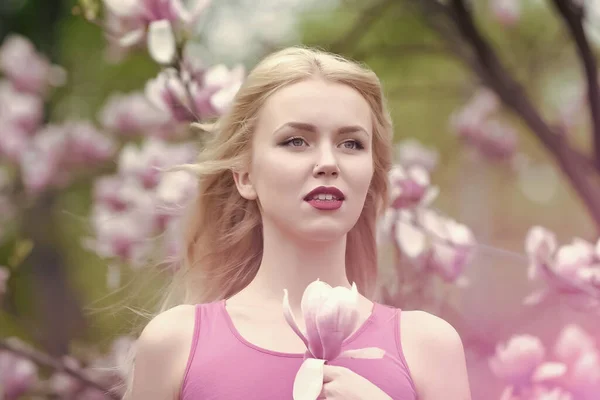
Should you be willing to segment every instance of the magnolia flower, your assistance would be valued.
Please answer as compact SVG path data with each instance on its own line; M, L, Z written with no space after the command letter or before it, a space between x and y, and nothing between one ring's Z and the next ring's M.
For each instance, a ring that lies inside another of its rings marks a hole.
M594 244L579 238L574 238L570 244L564 245L556 249L556 239L552 233L540 227L535 227L529 230L526 240L526 250L530 260L529 273L529 279L543 278L551 285L550 289L573 293L588 289L592 290L600 284L600 239ZM533 293L526 302L533 303L544 297L547 291Z
M84 386L81 382L65 372L54 372L48 382L49 386L55 394L59 395L62 398L73 398ZM80 369L80 365L79 361L69 356L63 356L63 364L70 368L75 370Z
M196 155L196 148L192 143L187 143L176 145L170 144L158 139L150 138L143 143L141 147L131 144L126 145L121 152L119 156L118 165L119 173L124 176L135 178L144 188L149 189L155 188L159 183L161 179L161 169L165 169L177 165L189 163L193 161Z
M70 182L80 168L94 167L107 160L111 157L116 149L114 140L100 132L91 123L78 121L57 125L47 125L33 137L27 148L20 157L21 173L24 185L29 192L37 193L51 186L60 187Z
M141 43L146 36L149 54L157 62L161 64L169 64L175 59L178 34L191 31L193 27L209 4L210 0L194 0L187 8L181 0L104 0L107 10L108 18L107 23L113 34L117 36L117 42L120 46L127 47Z
M475 244L474 235L468 227L428 209L422 209L414 213L404 210L400 210L395 227L395 237L398 245L405 255L414 260L418 266L436 273L448 282L453 282L465 285L466 281L462 274L464 269L471 257Z
M514 384L521 384L529 382L537 367L541 365L545 357L545 350L543 345L539 338L529 335L516 335L511 338L507 344L499 344L496 349L496 354L489 360L489 365L493 373L499 378Z
M115 214L97 208L92 214L92 222L94 227L95 237L84 241L84 245L103 258L115 258L127 262L136 267L143 264L145 257L149 255L152 249L150 237L154 232L154 224L152 220L152 213L139 210Z
M517 145L517 135L514 129L506 123L492 118L492 114L499 108L499 101L493 93L487 89L480 89L469 101L462 109L452 115L450 122L452 128L457 135L461 139L468 145L472 147L484 156L494 160L504 160L509 159L515 154Z
M555 343L553 350L558 359L568 364L573 364L580 358L586 354L597 352L593 337L589 335L578 326L574 324L569 324L564 327Z
M391 184L390 198L392 207L397 209L404 208L410 208L418 206L425 206L429 204L434 200L438 193L438 188L430 186L430 181L429 174L425 168L417 165L410 167L406 169L396 164L390 171L388 178Z
M368 348L342 351L342 346L345 339L352 334L357 327L359 318L358 303L358 292L355 284L349 289L342 287L332 287L324 282L318 280L307 286L301 301L301 305L306 332L301 331L291 310L287 290L284 289L283 306L284 317L292 329L302 340L305 344L307 349L305 359L298 372L294 381L293 394L294 400L315 400L321 392L323 383L323 365L327 362L340 358L380 358L384 357L384 351L378 348Z
M35 384L38 379L38 367L31 361L19 357L8 351L0 351L0 398L13 399L17 399L24 394ZM8 340L21 344L19 340L15 338L9 338Z
M519 20L520 16L521 0L490 0L490 4L492 13L496 20L505 26L511 26L515 24Z
M0 116L4 124L9 124L19 128L26 134L30 134L40 127L43 119L43 100L37 95L20 91L16 88L14 84L3 79L0 83Z
M421 143L414 139L407 139L400 142L396 147L396 154L398 161L404 168L408 169L413 166L420 166L424 168L429 172L434 170L439 160L439 155L437 151L424 147Z
M59 86L65 83L66 77L66 72L61 68L51 64L47 59L37 52L32 43L25 37L11 33L5 40L0 49L0 69L19 90L37 94L43 94L46 90L48 86Z
M144 93L134 92L135 93L125 94L118 93L111 96L106 103L100 112L98 117L103 127L107 129L122 135L131 135L140 134L146 136L160 135L162 130L167 130L168 126L171 121L171 116L169 112L158 108L152 105Z
M534 226L527 232L525 243L525 249L530 261L528 273L531 280L538 275L541 266L549 265L552 260L557 247L557 242L554 233L540 226Z
M242 84L245 74L245 70L241 65L230 69L223 65L216 65L200 74L196 71L184 71L180 73L172 67L164 70L155 78L147 82L145 89L145 93L149 101L157 108L170 114L174 120L187 122L201 120L219 115L226 111Z

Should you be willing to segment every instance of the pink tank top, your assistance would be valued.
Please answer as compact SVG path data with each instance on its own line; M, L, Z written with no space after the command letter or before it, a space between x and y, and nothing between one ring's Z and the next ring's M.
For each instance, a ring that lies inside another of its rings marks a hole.
M235 328L225 306L225 300L197 305L195 311L195 324L194 335L180 394L180 400L272 400L291 399L294 378L303 360L304 354L278 352L260 348L245 340ZM348 368L368 379L395 400L417 400L416 391L402 349L400 339L399 320L400 310L376 302L373 311L368 320L350 337L343 344L343 349L355 349L375 346L384 349L386 353L383 359L372 360L364 359L340 359L329 364Z

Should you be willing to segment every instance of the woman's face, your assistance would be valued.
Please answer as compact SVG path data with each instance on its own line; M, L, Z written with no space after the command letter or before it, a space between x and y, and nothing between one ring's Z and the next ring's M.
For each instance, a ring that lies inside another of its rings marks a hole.
M351 87L318 79L311 79L282 88L273 94L266 102L260 111L253 140L252 161L247 173L236 176L239 192L246 198L258 198L262 208L263 225L269 224L305 239L322 241L338 238L348 232L356 223L362 211L373 174L372 137L372 121L370 107L364 98Z

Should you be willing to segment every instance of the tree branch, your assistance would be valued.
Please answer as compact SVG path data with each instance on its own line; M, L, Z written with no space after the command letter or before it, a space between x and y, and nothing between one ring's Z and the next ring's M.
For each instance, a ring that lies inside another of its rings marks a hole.
M588 88L588 97L593 134L594 152L594 163L600 168L600 88L598 84L597 66L597 62L585 34L583 27L583 7L574 5L570 0L553 0L554 5L559 12L568 28L575 43L583 66Z
M435 10L435 14L441 15L452 22L456 30L451 30L446 26L440 27L439 23L432 23L433 28L441 32L440 36L454 47L464 50L457 42L463 42L469 44L472 50L472 55L468 55L463 51L457 52L458 56L472 69L482 82L493 90L508 108L512 109L525 123L547 149L555 158L559 166L584 203L599 229L600 229L600 194L588 177L589 168L581 157L575 157L575 152L569 145L564 136L557 133L545 122L529 99L522 88L504 67L491 47L479 32L469 11L462 0L451 0L449 5L445 6L433 0L410 0L422 8L427 8L423 12L431 22L431 10Z
M20 345L14 343L9 340L0 340L0 350L4 350L31 361L40 366L48 367L58 372L66 373L86 386L91 387L100 391L110 398L115 400L119 400L121 398L96 382L83 375L81 371L70 367L58 360L36 350Z

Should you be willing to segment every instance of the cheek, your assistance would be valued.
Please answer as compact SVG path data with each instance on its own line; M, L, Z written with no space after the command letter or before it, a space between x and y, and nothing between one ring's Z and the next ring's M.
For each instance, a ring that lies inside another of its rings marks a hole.
M291 195L297 196L298 194L302 168L293 158L287 157L281 157L275 154L263 154L256 162L253 167L254 175L254 185L257 191L259 197L262 197L264 201L269 201L266 197L275 198L289 197Z
M350 179L355 189L366 195L371 183L374 171L372 161L370 158L361 162L357 162L352 165L350 172L352 177Z

